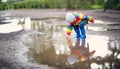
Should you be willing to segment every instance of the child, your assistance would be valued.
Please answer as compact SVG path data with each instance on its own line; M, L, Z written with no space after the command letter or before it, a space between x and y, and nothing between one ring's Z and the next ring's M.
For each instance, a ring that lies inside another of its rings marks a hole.
M68 14L67 12L65 19L66 17L66 20L69 24L67 28L67 37L68 39L71 34L72 29L74 28L74 29L76 33L76 38L78 39L82 39L82 44L80 45L84 47L86 43L86 39L85 41L86 37L86 35L84 26L87 24L88 24L88 22L94 23L94 19L91 17L87 15L80 13L72 12L74 13L69 12Z

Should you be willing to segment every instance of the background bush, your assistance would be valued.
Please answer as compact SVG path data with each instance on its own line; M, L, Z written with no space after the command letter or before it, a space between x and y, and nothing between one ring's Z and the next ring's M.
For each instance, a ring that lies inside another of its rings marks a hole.
M102 8L107 9L115 9L120 10L120 0L9 0L5 3L2 3L1 0L0 1L0 10L16 9L22 9L27 8L25 9L29 8L27 9L36 8L34 9L46 8L59 8L74 9L104 9Z
M6 3L4 3L4 5L1 3L0 2L0 7L2 7L2 8L0 8L2 11L3 7L4 7L7 9L17 9L32 8L37 8L35 9L44 8L66 8L70 9L68 8L79 9L89 9L93 8L94 10L94 8L90 6L92 5L98 5L102 6L104 2L104 0L99 0L101 1L97 0L13 0L15 1L11 0L7 0L9 1ZM2 4L3 6L1 6Z
M1 0L0 1L0 10L15 9L25 9L23 8L29 9L33 8L37 9L44 8L59 8L74 9L104 9L102 8L107 9L115 9L120 10L120 0L8 0L7 3L1 3Z

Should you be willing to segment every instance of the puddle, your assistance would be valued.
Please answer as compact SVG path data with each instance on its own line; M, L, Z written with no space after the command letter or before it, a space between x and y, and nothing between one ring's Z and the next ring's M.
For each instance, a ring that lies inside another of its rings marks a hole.
M65 37L66 35L66 26L68 25L62 24L64 23L60 24L59 23L58 21L53 21L58 24L56 24L48 22L48 23L43 20L39 21L37 21L37 22L33 20L32 30L33 29L47 34L42 36L38 35L35 35L34 38L35 41L33 46L35 47L32 50L35 52L32 54L35 54L34 59L37 61L39 61L39 63L43 63L47 64L47 63L49 64L50 62L57 65L57 66L61 65L61 63L65 64L66 66L66 58L61 57L63 58L59 61L57 61L61 58L58 58L60 54L64 54L64 57L65 57L65 54L69 54L70 52L70 51L67 45ZM120 32L120 25L118 24L104 24L96 23L98 24L91 25L91 24L86 27L87 29L87 43L89 43L90 51L95 50L96 50L96 52L94 56L92 57L96 59L98 58L96 57L101 57L103 59L107 58L106 59L106 61L109 61L107 57L111 57L111 54L118 54L116 53L120 52L120 36L119 38ZM73 34L72 32L71 36L73 44L74 45L76 41L75 38L75 33L73 30ZM117 56L118 59L120 59L119 54ZM48 58L48 57L52 57L53 58ZM44 55L44 57L40 57L42 56ZM47 62L44 61L47 60ZM40 60L43 59L45 60ZM103 63L105 63L104 61ZM111 42L112 41L114 42ZM62 60L63 59L65 60Z
M105 50L103 53L106 54L107 54L108 50L107 48L107 44L109 41L109 40L113 39L111 40L115 40L119 41L119 37L115 36L114 35L114 34L119 35L119 32L118 34L114 33L116 31L117 33L117 31L113 29L117 29L119 31L120 26L119 24L111 25L113 24L108 24L104 25L102 24L101 26L98 24L100 26L100 30L98 26L95 25L97 24L93 25L92 24L92 28L90 24L89 26L88 24L87 29L87 40L90 45L91 48L89 49L95 49L97 51L99 48L102 52L102 50ZM49 34L46 36L51 36L49 37L52 41L53 39L53 44L56 48L58 50L62 48L62 49L61 53L62 52L68 51L63 49L67 49L66 38L65 40L66 32L66 25L57 24L47 23L44 21L37 22L33 21L34 27L32 27L33 29L38 31L43 32ZM75 35L74 30L71 36L73 43L74 45L75 39ZM104 56L106 56L101 53L101 52L97 52L101 54L98 55L96 52L97 56L101 56L105 57ZM91 27L91 29L93 28L94 30L90 30ZM107 30L102 30L105 28ZM102 33L100 34L98 36L98 33ZM112 35L107 35L107 34L111 34ZM111 32L110 30L111 28ZM40 36L39 38L41 38ZM113 27L114 26L116 27Z

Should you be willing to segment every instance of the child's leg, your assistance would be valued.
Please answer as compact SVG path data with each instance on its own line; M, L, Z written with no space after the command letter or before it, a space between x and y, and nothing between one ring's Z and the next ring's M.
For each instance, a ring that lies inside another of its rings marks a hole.
M82 46L85 46L86 42L86 34L84 26L87 24L85 22L81 22L79 26L81 31L81 36L82 42Z
M76 37L79 38L81 37L80 33L79 26L74 26L74 29L76 33Z
M79 25L79 26L81 33L81 39L82 39L86 38L86 34L84 26L87 24L85 22L81 22Z

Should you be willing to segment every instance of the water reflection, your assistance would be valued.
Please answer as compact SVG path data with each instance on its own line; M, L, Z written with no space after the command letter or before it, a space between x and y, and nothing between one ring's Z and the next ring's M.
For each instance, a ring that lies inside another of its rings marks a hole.
M100 27L104 27L101 29L108 29L104 31L96 31L92 30L92 31L88 28L87 33L87 42L89 43L90 51L95 50L96 50L96 52L93 58L90 59L92 60L85 62L81 62L77 63L74 65L69 65L67 62L67 54L69 53L69 49L67 45L66 38L65 40L66 29L66 25L57 24L47 23L43 22L45 21L33 21L32 24L32 29L45 33L47 34L43 35L36 34L33 36L32 37L34 41L32 44L34 44L31 47L31 52L33 56L34 60L35 60L39 63L51 65L56 66L59 68L64 69L68 68L73 69L86 69L90 68L92 69L96 68L94 67L102 69L101 68L105 69L108 68L112 69L114 67L115 69L116 64L120 64L119 63L119 60L117 63L116 61L120 59L119 55L120 49L119 42L120 44L120 38L118 37L120 33L120 30L109 30L109 29L113 28L112 29L116 28L116 29L120 29L119 28L117 24L117 28L116 27L116 25L114 25L115 27L111 27L111 25L104 25ZM72 33L71 39L72 37L72 42L75 43L75 36L74 38L75 33ZM89 67L89 63L90 65L91 63L91 67ZM89 26L87 27L91 27L92 26L87 25ZM98 66L96 67L96 64L100 66ZM112 39L112 43L111 41ZM86 64L87 62L88 64ZM120 65L116 65L118 66Z
M29 29L30 31L31 27L31 19L28 17L24 17L24 18L12 16L12 14L4 13L0 13L0 29L3 29L1 30L0 31L0 33L8 33L21 30L23 29L27 29L28 30Z

